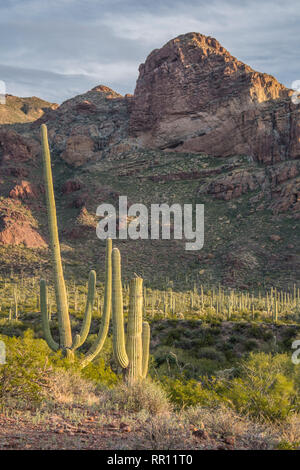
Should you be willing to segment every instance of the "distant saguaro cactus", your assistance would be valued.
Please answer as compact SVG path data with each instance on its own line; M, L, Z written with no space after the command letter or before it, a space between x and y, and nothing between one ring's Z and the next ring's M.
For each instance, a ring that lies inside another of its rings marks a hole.
M113 332L113 347L115 356L119 364L125 370L125 380L130 384L137 382L146 377L148 370L150 335L150 328L148 323L142 321L143 293L143 279L139 277L133 278L130 283L130 289L129 298L130 296L126 344L125 343L125 337L123 311L123 300L121 276L121 259L119 250L115 247L112 251L112 310Z

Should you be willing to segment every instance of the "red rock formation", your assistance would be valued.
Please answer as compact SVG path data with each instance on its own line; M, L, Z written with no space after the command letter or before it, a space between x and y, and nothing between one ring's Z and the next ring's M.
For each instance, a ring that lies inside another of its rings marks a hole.
M29 248L40 248L45 247L48 245L36 229L35 222L31 215L21 203L20 201L7 198L1 201L0 210L0 244L11 245L23 245Z
M10 129L0 128L0 163L7 163L11 161L16 162L24 162L33 159L39 151L38 147L38 143L32 139L27 138Z
M0 233L0 243L6 245L23 245L29 248L42 248L47 246L47 244L40 234L27 222L21 222L15 221L13 222L9 219L4 218L1 221L3 225L3 229Z
M19 199L23 200L28 199L37 199L40 194L40 190L39 192L38 188L28 181L22 180L19 184L15 185L13 189L9 192L9 196L14 199Z
M81 183L77 180L68 180L63 184L62 189L62 193L65 194L69 194L73 192L77 191L81 189Z
M139 143L148 147L156 147L181 151L203 152L217 156L227 156L235 154L247 154L267 164L286 159L300 158L300 106L293 104L290 98L292 91L287 89L272 76L257 72L235 58L213 38L196 33L188 33L170 41L160 49L154 50L139 68L139 77L131 106L130 129L131 135L138 138Z

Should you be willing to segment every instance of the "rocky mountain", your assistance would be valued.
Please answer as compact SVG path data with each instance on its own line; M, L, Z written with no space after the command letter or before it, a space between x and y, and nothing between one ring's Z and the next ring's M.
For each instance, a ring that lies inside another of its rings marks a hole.
M173 39L160 49L154 50L140 67L130 120L130 131L138 140L141 145L179 151L203 152L216 156L226 156L238 154L246 154L263 163L268 164L288 159L296 159L300 157L300 118L299 107L292 103L291 98L292 91L284 87L272 76L257 72L235 58L215 39L196 33L190 33Z
M34 121L42 116L46 110L51 109L56 109L59 105L51 103L36 97L22 98L10 95L6 95L5 104L0 104L0 125L7 124L23 123L30 122Z
M171 278L183 276L200 277L205 282L221 282L233 285L247 286L265 282L293 282L300 273L299 230L300 208L300 107L291 101L292 90L287 89L273 77L255 71L235 58L214 39L197 33L188 33L170 41L160 49L153 51L141 66L134 95L122 96L102 84L57 106L35 99L8 97L7 106L0 105L0 257L4 271L12 264L27 269L48 265L47 229L41 169L39 128L42 122L47 124L52 155L61 236L66 264L76 277L83 258L92 266L98 264L99 242L95 235L95 210L102 201L117 204L119 194L126 194L130 202L144 202L147 206L154 202L205 203L206 227L205 245L201 252L186 253L180 240L167 242L152 241L126 242L125 271L134 269L135 263L143 266L145 276L151 278L158 272Z

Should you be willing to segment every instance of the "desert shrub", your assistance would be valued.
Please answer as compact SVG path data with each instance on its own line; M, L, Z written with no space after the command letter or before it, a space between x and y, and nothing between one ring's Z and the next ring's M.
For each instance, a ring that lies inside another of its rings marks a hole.
M47 377L48 392L47 397L50 401L61 404L79 404L90 405L98 403L99 399L96 394L96 386L94 383L83 378L80 373L72 370L66 370L61 368L56 370L53 368Z
M249 339L244 342L244 346L247 352L248 351L252 351L256 349L257 351L258 347L258 343L256 339Z
M100 357L95 360L87 365L81 372L81 375L85 378L94 382L99 386L104 387L111 387L118 383L120 379L111 369L109 365L105 362L104 358Z
M300 411L300 406L298 398L300 389L300 369L293 365L288 354L277 354L255 353L251 352L247 358L242 360L235 370L233 379L225 376L216 378L203 376L200 382L194 379L187 380L183 377L175 378L165 377L163 381L164 386L172 402L180 406L194 406L199 405L211 407L219 403L225 403L240 413L263 420L276 421L284 420L295 413Z
M205 429L206 432L215 439L233 438L236 448L267 449L273 448L276 438L274 430L263 424L250 420L248 417L239 415L236 411L224 405L220 405L212 410L202 406L191 407L182 411L182 417L187 423L197 429Z
M222 364L225 358L222 353L217 353L219 352L210 348L210 352L214 351L214 354L211 354L212 359L206 357L198 357L200 351L195 352L193 349L188 350L172 347L161 346L155 350L154 357L156 367L154 373L151 369L151 375L157 375L161 378L167 376L174 378L187 379L196 379L200 376L207 375L214 375L215 371L220 370L220 364ZM204 356L206 355L207 348L204 348Z
M179 348L186 350L190 350L192 347L192 343L191 339L187 338L182 338L182 339L174 341L174 347Z
M253 353L252 351L247 359L242 360L238 368L238 375L222 392L231 402L238 411L249 414L251 416L275 421L284 419L293 412L300 410L299 403L297 396L299 393L299 371L292 363L290 357L286 354L279 354Z
M172 346L177 339L177 341L180 339L182 331L181 333L180 329L174 328L173 328L168 331L166 336L162 338L162 340L161 342L163 345Z
M1 333L2 335L13 336L21 336L26 328L26 324L25 326L22 321L18 320L14 320L10 321L7 319L1 319L0 321Z
M281 346L282 344L282 349L287 350L287 349L290 350L291 349L291 345L294 340L297 336L297 330L294 328L288 328L284 330L282 335L282 339Z
M191 434L188 428L184 427L183 423L179 421L178 416L172 413L165 413L158 416L151 416L147 421L143 431L143 436L135 442L135 449L145 449L158 450L162 449L167 450L174 450L178 449L181 450L194 448L194 443L191 438Z
M299 450L300 448L300 442L292 442L294 443L285 440L281 440L276 446L276 450Z
M85 393L89 388L93 389L97 386L110 387L117 383L119 379L106 362L104 358L100 357L83 369L80 368L79 359L77 355L72 363L62 356L61 352L53 353L48 347L45 341L41 339L34 339L34 334L32 330L27 330L22 337L11 337L0 335L0 339L6 344L6 364L0 366L0 400L2 404L12 399L17 399L20 406L26 404L37 405L46 399L51 401L56 395L60 401L69 402L75 402L79 400L79 396ZM104 354L109 356L109 347L105 347Z
M3 405L9 398L17 398L19 401L27 403L36 403L42 401L46 394L47 386L47 376L51 368L48 359L49 349L44 340L34 340L32 330L27 330L24 334L24 338L9 337L1 335L0 338L6 344L6 363L0 366L0 399Z
M197 357L202 358L210 359L210 360L223 363L225 360L224 354L222 352L218 351L212 347L204 347L197 351Z
M136 413L141 411L145 411L152 415L156 415L170 410L170 404L166 394L162 387L161 387L156 383L149 380L145 380L130 387L126 383L122 382L112 389L107 392L107 398L113 407L128 412L132 412Z
M205 385L193 379L184 381L177 379L172 379L165 377L162 383L171 401L180 408L182 407L200 405L209 407L218 405L222 399L214 390L214 386L213 381L209 384L207 380Z
M261 325L256 325L254 324L253 326L252 324L247 333L249 337L254 337L252 338L261 339L267 341L273 338L273 334L272 331L266 329Z

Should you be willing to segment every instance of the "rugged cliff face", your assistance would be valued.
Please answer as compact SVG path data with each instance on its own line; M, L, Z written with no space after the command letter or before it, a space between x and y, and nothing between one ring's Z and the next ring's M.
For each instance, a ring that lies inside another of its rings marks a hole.
M300 107L293 104L291 100L292 91L287 89L272 76L257 72L235 58L213 38L196 33L190 33L173 39L160 49L154 50L140 67L130 120L130 134L138 138L140 145L180 151L204 152L216 156L226 156L238 154L246 154L261 162L268 164L287 159L295 159L300 157Z

